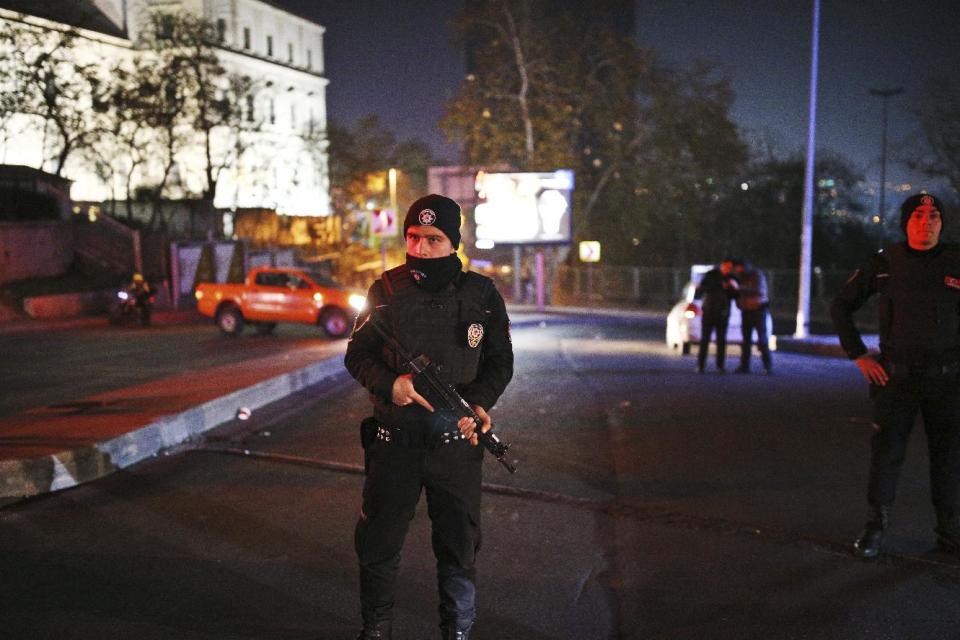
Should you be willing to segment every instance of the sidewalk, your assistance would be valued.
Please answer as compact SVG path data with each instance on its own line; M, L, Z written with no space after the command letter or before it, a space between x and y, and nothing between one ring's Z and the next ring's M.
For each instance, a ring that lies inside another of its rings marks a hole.
M347 342L342 341L311 349L300 349L227 366L215 367L98 394L73 402L33 409L0 419L0 506L28 497L71 487L101 477L159 453L236 418L240 409L254 410L314 384L333 381L346 374L341 358ZM535 307L510 306L514 326L568 321L571 316L589 314L642 319L659 318L663 313L596 309L552 308L540 313ZM834 337L817 336L802 340L778 336L778 350L824 356L844 357ZM0 324L0 332L24 332L62 330L77 326L91 326L104 322L102 317L38 321L21 320ZM209 321L192 311L158 312L155 317L156 324L184 324Z

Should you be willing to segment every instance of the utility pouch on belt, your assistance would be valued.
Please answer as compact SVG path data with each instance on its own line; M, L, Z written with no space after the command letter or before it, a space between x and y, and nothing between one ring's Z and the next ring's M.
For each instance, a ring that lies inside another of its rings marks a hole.
M378 428L378 423L374 417L368 417L363 420L360 425L360 434L361 444L364 449L367 449L372 442L376 439Z

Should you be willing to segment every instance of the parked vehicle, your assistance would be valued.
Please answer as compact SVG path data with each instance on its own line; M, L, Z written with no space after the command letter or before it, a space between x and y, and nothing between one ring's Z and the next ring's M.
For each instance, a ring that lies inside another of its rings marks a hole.
M331 338L341 338L349 333L356 315L365 305L364 296L318 274L295 268L261 267L251 270L243 284L199 283L195 290L198 312L214 319L223 334L237 336L249 322L259 334L271 333L278 323L296 323L320 326Z
M666 328L666 344L674 349L678 349L683 355L690 354L691 346L699 343L701 335L702 310L698 301L694 299L696 288L706 273L713 268L713 265L693 265L691 269L691 280L684 286L682 298L675 303L668 314ZM727 331L727 344L735 343L742 343L742 327L741 312L733 301ZM776 339L773 333L772 318L768 312L766 319L768 338L771 350L775 350ZM710 341L715 342L715 334Z

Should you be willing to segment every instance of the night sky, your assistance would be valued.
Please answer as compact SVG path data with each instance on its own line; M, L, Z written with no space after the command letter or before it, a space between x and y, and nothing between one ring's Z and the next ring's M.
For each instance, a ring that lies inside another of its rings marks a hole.
M920 141L909 113L925 81L946 77L960 82L960 11L955 0L821 0L821 38L817 144L820 149L832 149L845 155L872 180L879 180L882 100L867 93L870 88L904 87L906 92L889 100L888 178L908 181L924 187L924 179L911 175L894 161L899 147ZM426 141L439 156L456 162L457 149L446 143L436 125L446 99L455 92L464 73L463 55L450 45L449 21L463 5L462 0L274 0L327 27L325 46L329 113L333 121L349 125L364 115L375 114L401 139L412 136ZM807 126L812 0L637 0L637 41L656 50L664 62L683 65L699 59L714 61L732 81L737 97L732 113L743 130L771 142L780 156L804 150Z

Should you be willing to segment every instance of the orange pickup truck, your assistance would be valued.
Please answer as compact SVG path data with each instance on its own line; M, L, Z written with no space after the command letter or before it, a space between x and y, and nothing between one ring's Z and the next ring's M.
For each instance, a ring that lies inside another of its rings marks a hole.
M251 323L260 334L269 334L279 322L318 325L332 338L342 338L351 331L353 319L366 303L364 297L323 276L295 268L259 267L251 270L243 284L199 283L195 290L198 312L214 319L223 334L234 336L241 332L245 323Z

